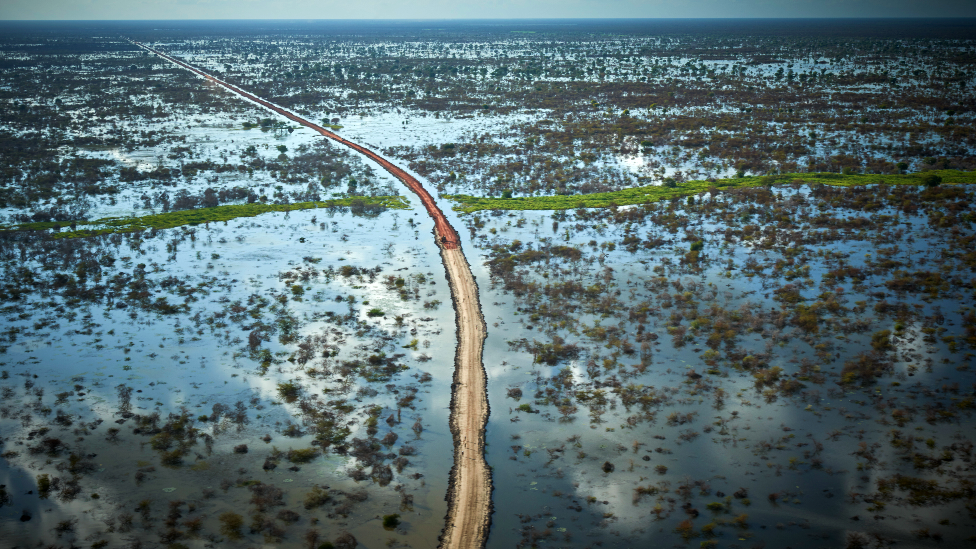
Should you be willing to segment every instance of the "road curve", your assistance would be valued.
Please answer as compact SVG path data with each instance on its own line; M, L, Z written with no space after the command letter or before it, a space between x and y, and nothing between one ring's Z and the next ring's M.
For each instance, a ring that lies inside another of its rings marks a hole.
M484 340L487 332L478 296L477 285L461 248L459 236L429 193L416 178L370 149L345 139L324 128L162 52L138 42L126 39L131 43L200 76L297 123L310 128L328 138L357 151L376 162L413 191L419 198L434 222L434 233L448 278L455 310L458 345L455 356L455 368L452 390L450 424L454 445L454 464L451 471L447 497L448 511L439 546L445 549L467 549L484 547L489 529L492 510L491 494L492 484L491 472L484 458L485 428L490 409L487 400L487 378L482 359Z

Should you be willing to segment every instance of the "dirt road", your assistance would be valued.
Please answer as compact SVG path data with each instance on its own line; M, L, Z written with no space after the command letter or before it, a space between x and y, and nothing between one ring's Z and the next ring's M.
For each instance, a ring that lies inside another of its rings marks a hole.
M450 426L454 440L455 456L448 494L449 510L440 546L444 548L476 548L484 546L490 523L492 478L484 457L485 427L489 412L487 400L487 378L482 362L482 354L486 328L478 299L477 286L460 247L452 249L442 248L441 255L448 274L456 315L458 343L455 359L456 364L452 392Z
M295 122L312 129L326 137L355 150L372 159L411 189L418 196L435 223L434 232L448 277L456 319L458 345L455 356L455 370L452 391L450 423L455 452L447 496L448 508L445 528L440 538L440 548L482 548L487 538L492 510L491 496L492 486L491 472L484 458L485 427L489 413L486 372L481 358L486 331L476 284L460 245L459 237L431 196L417 179L372 150L350 141L284 109L221 80L164 53L132 40L127 41L136 45Z

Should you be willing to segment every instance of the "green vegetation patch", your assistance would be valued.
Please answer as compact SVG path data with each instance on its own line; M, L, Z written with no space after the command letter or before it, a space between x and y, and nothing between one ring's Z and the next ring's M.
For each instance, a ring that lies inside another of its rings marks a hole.
M564 195L509 198L485 198L466 195L441 195L458 203L453 210L468 213L484 210L559 210L581 208L601 208L646 203L699 194L714 188L742 188L789 184L799 182L810 184L820 183L829 185L846 187L879 184L900 185L932 185L927 180L933 175L940 177L943 184L976 184L976 173L957 170L934 170L913 174L852 174L828 173L796 173L765 176L748 176L741 178L718 179L714 181L697 180L681 183L672 188L656 185L637 187L610 192L581 195Z
M3 228L0 231L50 230L54 229L59 231L52 235L54 239L84 237L105 234L133 232L149 229L166 229L189 225L226 221L241 217L253 217L264 213L334 207L381 206L391 209L409 209L409 201L401 196L382 196L378 197L355 197L322 201L313 201L288 204L268 204L258 203L222 206L156 214L139 217L113 217L90 221L62 222L41 222L20 224ZM61 227L70 227L74 225L74 229L61 232Z

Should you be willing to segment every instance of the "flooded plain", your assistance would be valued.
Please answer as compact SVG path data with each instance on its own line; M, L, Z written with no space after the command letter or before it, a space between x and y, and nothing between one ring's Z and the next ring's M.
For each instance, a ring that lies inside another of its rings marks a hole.
M872 176L973 169L972 82L965 70L975 44L951 31L866 28L821 38L798 31L792 41L759 28L722 34L599 26L588 30L498 27L264 26L243 26L13 28L2 41L0 139L6 161L0 193L0 538L9 547L434 547L439 542L454 451L448 420L456 338L450 291L427 214L412 194L375 164L130 46L118 34L148 43L379 151L421 179L458 230L476 281L488 331L484 354L490 407L486 456L495 484L488 547L857 547L959 545L973 540L974 276L974 186L878 184L844 187L803 180L736 185L736 178L800 171ZM629 206L526 211L452 211L448 193L539 198L657 185L678 188L692 178L715 182L704 194ZM302 203L302 209L80 237L75 222ZM858 32L859 53L845 54L849 32ZM399 208L377 203L399 195Z

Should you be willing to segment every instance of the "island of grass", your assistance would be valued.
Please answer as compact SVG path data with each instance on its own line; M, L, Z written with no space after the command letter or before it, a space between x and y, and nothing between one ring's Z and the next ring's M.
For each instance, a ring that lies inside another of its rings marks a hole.
M52 238L73 238L115 233L125 233L153 229L166 229L189 225L226 221L241 217L251 217L270 212L288 211L335 207L348 207L355 212L374 213L383 209L409 209L409 201L401 196L379 196L377 197L357 197L286 204L273 204L257 203L221 206L148 215L139 217L113 217L90 221L39 222L0 227L0 232L15 231L54 231Z
M563 195L508 198L485 198L466 195L441 195L456 202L455 211L468 213L484 210L558 210L582 208L598 208L646 203L699 194L714 189L769 186L796 183L813 184L817 183L844 187L879 184L902 185L962 184L976 184L976 172L953 170L932 170L920 173L908 174L850 174L828 173L796 173L762 176L748 176L740 178L717 179L713 181L701 180L690 181L677 184L673 187L653 185L637 187L610 192L581 195Z

